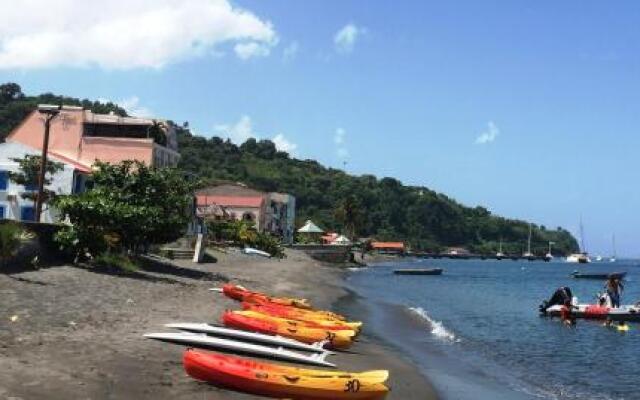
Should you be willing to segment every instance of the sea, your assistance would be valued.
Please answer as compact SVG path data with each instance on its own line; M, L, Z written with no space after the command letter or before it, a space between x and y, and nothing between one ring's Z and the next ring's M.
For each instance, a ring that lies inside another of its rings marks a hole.
M597 262L586 265L570 264L565 262L425 259L406 259L350 270L346 285L353 294L339 303L340 310L363 317L370 333L415 363L432 383L442 399L480 400L519 399L640 399L640 324L631 324L631 330L625 333L602 326L602 322L578 320L576 327L568 327L558 320L539 316L538 305L561 286L569 286L580 302L595 302L597 292L603 291L604 281L575 279L569 275L576 269L586 272L627 271L622 303L628 304L640 301L640 262L619 260L615 263ZM421 276L393 275L395 268L432 268L444 268L442 276Z

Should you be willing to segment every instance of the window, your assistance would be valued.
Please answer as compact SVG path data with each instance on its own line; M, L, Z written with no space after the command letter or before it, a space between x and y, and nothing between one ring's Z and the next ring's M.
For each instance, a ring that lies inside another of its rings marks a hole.
M84 192L85 186L85 176L81 174L77 173L75 175L73 193L76 194Z
M6 212L5 214L6 209L4 205L0 205L0 219L2 219L6 218Z
M36 182L32 182L34 183L27 183L25 186L25 191L37 191L38 189L38 183Z
M35 211L33 206L22 206L21 209L21 220L24 221L34 221L35 219Z
M0 171L0 190L7 190L9 177L7 171Z

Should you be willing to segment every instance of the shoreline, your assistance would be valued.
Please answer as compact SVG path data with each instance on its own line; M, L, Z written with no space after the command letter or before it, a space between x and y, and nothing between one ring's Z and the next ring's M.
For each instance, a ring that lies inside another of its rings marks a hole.
M142 337L142 333L169 331L162 326L170 322L219 322L219 318L226 309L239 309L238 304L208 290L211 286L219 286L226 280L275 295L306 297L318 308L330 309L348 294L344 269L322 264L297 251L288 251L288 258L281 260L255 258L237 253L213 253L218 261L214 263L194 264L188 261L175 261L168 267L145 269L131 276L117 276L101 271L89 270L72 266L60 266L10 275L0 274L0 293L3 297L0 312L0 398L46 399L92 398L170 398L253 399L261 397L230 391L194 381L183 372L181 358L184 347L152 341ZM350 350L331 357L341 370L390 369L388 399L437 399L433 387L417 368L393 349L378 341L370 326L366 326L360 339ZM361 315L350 315L350 319L360 319Z

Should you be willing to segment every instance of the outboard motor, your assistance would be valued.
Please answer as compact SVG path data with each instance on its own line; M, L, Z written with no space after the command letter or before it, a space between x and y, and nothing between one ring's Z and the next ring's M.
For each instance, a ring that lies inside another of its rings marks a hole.
M540 314L546 314L548 308L555 305L567 305L571 304L573 295L569 287L561 287L556 290L548 301L544 301L539 307Z

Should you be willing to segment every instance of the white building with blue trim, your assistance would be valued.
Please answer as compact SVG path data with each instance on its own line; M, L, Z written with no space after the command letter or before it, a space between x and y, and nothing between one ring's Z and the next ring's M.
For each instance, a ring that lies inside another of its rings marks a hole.
M9 177L9 172L19 172L19 164L11 159L21 159L26 155L41 155L40 151L16 142L7 142L0 144L0 219L5 219L29 221L34 221L35 215L34 202L30 199L23 198L23 194L37 191L37 184L32 187L26 187L12 182ZM84 190L84 185L87 176L86 171L82 171L80 167L68 161L49 155L50 160L63 163L63 170L50 177L52 183L46 188L60 195L75 193ZM58 216L56 211L44 203L41 222L57 222Z

